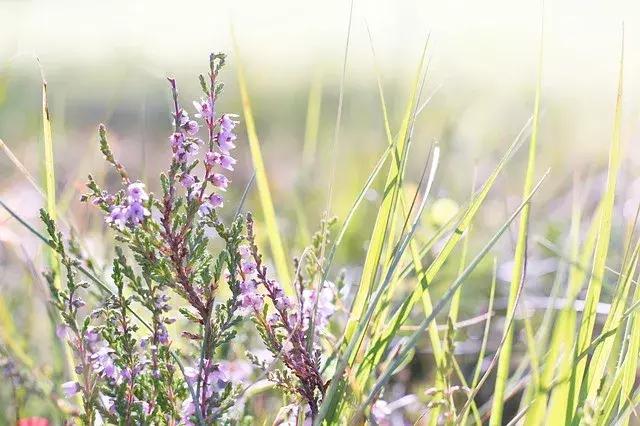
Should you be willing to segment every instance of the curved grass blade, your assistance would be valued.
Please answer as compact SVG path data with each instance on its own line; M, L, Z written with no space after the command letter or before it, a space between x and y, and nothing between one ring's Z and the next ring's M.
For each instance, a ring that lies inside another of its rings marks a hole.
M254 120L243 66L239 59L236 69L242 103L243 113L246 125L247 135L253 164L256 176L256 182L264 220L277 275L286 291L291 295L295 294L295 290L292 287L287 259L278 226L263 158ZM240 56L238 46L234 36L234 49L238 57Z

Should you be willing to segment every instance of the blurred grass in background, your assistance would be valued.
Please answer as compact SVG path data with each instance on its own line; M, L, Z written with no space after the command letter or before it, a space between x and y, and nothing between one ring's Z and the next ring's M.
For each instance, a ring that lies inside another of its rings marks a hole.
M230 4L186 1L177 14L172 3L144 1L133 5L122 1L99 5L76 2L0 2L0 137L37 180L43 175L40 72L34 59L38 55L46 72L53 129L59 214L71 221L94 257L107 261L113 253L101 217L78 202L87 173L106 170L97 152L96 124L103 121L109 128L112 146L140 179L156 175L169 158L170 95L164 76L176 76L183 101L199 94L195 76L209 50L229 50L230 68L225 71L226 92L221 109L241 112L239 91L233 69L238 60L230 50L230 24L234 26L242 52L256 123L285 248L301 250L309 241L325 209L332 157L337 158L332 212L342 219L387 143L366 24L370 27L393 129L399 128L423 42L430 33L432 40L428 53L429 69L424 96L431 99L417 119L406 187L410 198L432 141L439 141L442 153L439 171L417 240L423 244L465 204L474 186L483 182L533 111L540 7L535 1L523 6L497 0L472 6L461 2L356 2L339 141L334 154L332 148L348 11L346 2L332 1L309 5L291 1L266 4L246 0ZM615 2L609 6L563 0L546 6L545 15L545 51L537 163L538 171L553 170L532 207L527 280L522 299L535 329L547 303L558 261L557 253L535 242L543 239L562 247L570 226L575 175L587 217L591 217L604 185L616 90L620 22L624 17L627 29L626 87L622 129L625 157L616 200L612 240L620 245L626 221L631 221L640 196L638 134L639 61L640 7L631 2ZM43 247L4 213L0 212L0 293L29 349L49 362L50 340L37 338L52 333L47 324L41 272L46 258ZM496 183L473 225L470 253L500 225L520 202L527 157L521 151ZM356 285L381 195L370 189L337 254L336 264L345 266L349 283ZM44 201L3 153L0 157L0 198L31 223L37 223L37 211ZM517 231L499 241L496 305L499 315L489 342L489 352L500 340ZM486 310L491 286L492 260L485 259L461 298L460 318L472 318ZM416 392L433 377L431 351L426 337L411 368L411 385ZM461 366L472 369L483 325L479 323L468 330L456 349ZM234 178L241 188L253 174L247 140L240 137L239 166ZM431 289L437 295L457 275L459 264L447 264ZM514 364L526 352L524 329L515 328ZM247 200L250 210L260 209L256 191ZM317 136L307 115L319 114ZM603 286L603 300L610 300L614 288ZM620 265L622 253L613 253L612 264ZM493 387L486 385L481 396L486 401ZM241 193L231 193L229 205L234 205ZM374 187L382 188L382 177Z

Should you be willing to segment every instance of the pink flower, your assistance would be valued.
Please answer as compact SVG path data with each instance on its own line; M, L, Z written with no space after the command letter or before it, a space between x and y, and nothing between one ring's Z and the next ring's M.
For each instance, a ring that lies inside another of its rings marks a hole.
M31 417L27 418L18 420L17 426L50 426L50 425L49 421L45 418L37 417Z
M386 401L378 399L373 405L371 411L372 416L376 423L380 425L390 425L388 418L391 414L391 410L390 410Z

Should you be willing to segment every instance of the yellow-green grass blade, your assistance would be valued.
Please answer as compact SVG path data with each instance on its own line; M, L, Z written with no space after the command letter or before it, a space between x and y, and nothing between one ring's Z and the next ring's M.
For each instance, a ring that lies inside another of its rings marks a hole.
M393 245L393 241L389 241L388 234L389 228L395 217L398 197L402 189L403 168L406 162L409 131L412 119L415 115L415 107L418 96L418 92L425 61L427 44L425 45L414 81L402 124L392 151L392 159L384 188L384 196L378 211L372 232L358 289L351 307L351 311L344 333L344 342L351 342L363 315L369 303L371 294L375 289L373 285L379 270L385 244ZM354 349L349 355L348 364L354 365L361 341L356 341ZM364 387L360 380L354 383L360 390ZM382 271L388 271L388 267L384 266ZM340 378L334 375L334 380Z
M46 198L46 210L53 221L57 219L55 169L51 118L48 105L47 84L42 71L42 113L43 135L44 161L44 179ZM50 269L53 274L53 285L60 290L62 286L61 275L61 269L58 256L54 248L49 248L47 257ZM64 354L64 363L66 366L67 372L73 379L77 379L77 374L75 370L75 365L72 352L69 346L57 339L53 339L56 345L61 345L63 350L59 351ZM74 399L79 405L80 397L76 396Z
M414 220L407 233L403 235L396 247L392 261L384 277L368 300L366 310L358 323L352 338L344 341L345 348L337 359L334 373L319 410L315 423L320 424L325 420L330 423L337 419L345 419L343 411L335 408L337 404L343 405L346 401L342 397L346 389L345 371L351 366L353 355L357 350L374 315L377 311L382 297L388 289L391 279L395 276L398 265L409 243L414 236L420 222L420 218L426 203L426 199L423 195L420 205L416 211ZM430 164L426 163L423 172L423 179ZM435 170L435 164L431 163L431 171Z
M384 386L385 386L398 366L404 362L406 357L415 347L421 340L430 323L434 320L437 315L450 301L457 289L464 284L470 275L508 228L513 221L519 216L526 205L537 192L548 174L545 174L537 184L532 188L531 192L503 224L493 235L487 243L478 253L469 264L463 273L457 277L434 307L431 314L421 322L416 331L405 341L398 343L398 350L392 350L391 352L394 356L387 369L377 380L366 400L359 408L360 412L375 400Z
M388 144L391 146L394 144L382 82L381 74L375 52L374 45L371 34L367 25L367 28L374 64L380 104L383 116L383 121ZM430 313L432 305L424 279L424 272L419 248L416 241L412 240L409 245L412 260L416 271L418 271L418 282L423 288L423 302L426 316ZM430 340L434 354L434 358L437 365L442 365L445 355L442 348L438 333L437 325L434 321L430 326L428 331ZM384 309L380 312L374 328L379 329L386 319L390 300L395 291L395 287L400 281L397 276L393 281L387 294L383 302ZM361 385L359 391L362 391L362 388L366 383L371 371L375 366L370 364L368 368L363 364L358 370L358 374L354 383ZM410 211L405 198L405 192L400 189L399 193L401 209L401 215L404 217L409 217ZM438 416L437 411L438 407L434 407L430 412L432 419L437 419ZM443 380L439 373L436 382L436 387L442 387ZM428 189L425 193L428 194L433 181L433 172L436 170L432 170L432 174L428 183ZM392 246L388 244L388 250L387 259L391 259L391 252ZM393 230L389 234L391 239L393 236ZM434 155L439 155L436 150Z
M355 327L365 308L371 291L374 280L377 275L388 228L394 217L398 191L401 190L400 162L405 153L406 141L410 122L417 96L419 82L424 62L424 53L417 74L415 78L412 91L401 129L397 137L397 141L393 150L393 157L384 187L384 197L378 211L372 232L357 293L354 300L350 317L345 330L345 336L348 341L355 331Z
M549 398L549 406L547 412L547 419L565 419L571 410L568 406L570 387L570 377L572 373L573 361L573 354L576 338L577 313L572 307L586 278L590 273L584 265L590 265L592 260L598 235L602 206L601 202L595 213L586 234L582 247L579 247L579 225L574 221L572 222L577 229L572 229L572 239L570 253L570 259L578 259L577 263L572 261L569 276L569 281L566 296L567 303L561 311L552 336L552 347L557 345L558 358L554 382L560 382L553 389ZM581 215L576 210L578 206L574 205L574 215Z
M621 133L624 58L624 35L623 37L620 60L619 77L614 120L613 133L609 154L609 159L606 188L602 201L602 208L591 276L590 276L582 319L579 331L576 349L578 354L590 345L596 317L596 308L599 301L603 282L611 234L613 211L617 179L621 161ZM573 366L568 403L571 413L567 413L567 420L578 405L578 396L582 383L587 360L583 359Z
M627 301L632 279L635 274L635 272L640 252L640 244L636 244L632 254L627 260L623 266L623 271L619 278L614 298L610 305L609 311L601 332L603 334L620 328L622 317ZM615 339L608 339L597 347L591 360L588 373L589 386L587 395L587 399L595 399L599 392L600 383L615 352L614 347Z
M55 167L53 149L53 143L50 112L48 107L47 88L47 84L43 75L42 82L42 112L43 134L44 164L44 178L46 197L46 209L53 221L57 219L56 198ZM59 264L56 253L51 249L49 252L49 261L50 267L55 275L54 283L58 289L61 284L59 270Z
M452 299L449 311L449 317L454 325L457 321L460 307L461 293L462 295L461 289L455 293ZM472 229L468 229L465 234L464 237L461 250L458 274L462 273L466 264L467 255L468 255L469 238L469 234Z
M438 254L426 270L425 275L426 282L430 284L453 251L459 241L472 224L476 214L481 207L499 175L521 145L522 137L529 125L530 119L522 129L494 170L473 198L466 210L462 213L451 234ZM373 343L369 345L369 350L364 359L369 359L372 365L378 364L400 328L406 322L413 307L422 297L421 286L417 286L388 322L386 328L382 330L377 330L377 336L374 336Z
M239 58L236 67L244 118L252 161L256 176L256 181L263 217L277 275L286 291L291 295L296 294L291 283L288 263L277 222L275 211L269 186L269 182L264 163L254 119L243 66ZM234 39L234 50L239 52L238 46ZM238 52L236 57L240 57Z
M569 302L557 315L541 374L539 386L535 387L533 396L534 400L532 405L527 412L524 421L524 425L539 425L544 423L547 410L548 390L551 385L557 367L563 366L567 372L571 361L571 351L575 326L575 312ZM577 191L574 187L574 195L569 236L569 257L578 258L580 246L580 236L581 208L577 195ZM578 266L570 266L570 272L569 283L573 282L574 286L580 284L584 276L582 272L579 278L575 276ZM572 288L568 288L567 293L572 292ZM560 418L564 418L564 413L559 413L555 415L563 414ZM571 294L566 294L568 299Z
M470 389L474 389L477 393L477 388L482 370L490 331L491 321L493 314L493 309L495 297L495 291L497 280L497 260L494 256L492 278L488 305L487 310L487 317L483 333L483 336L477 358L474 371L470 385ZM460 416L460 424L465 425L467 424L468 411L467 409L463 409ZM469 396L468 404L472 409L475 404L473 400L473 396ZM476 422L476 424L481 424L481 422Z
M607 377L613 376L602 389L598 388L596 392L600 397L598 401L605 400L600 409L600 420L604 422L610 417L616 405L620 402L620 406L624 401L624 397L630 389L626 389L625 393L620 393L627 373L626 366L629 358L637 358L637 355L629 355L627 342L632 339L631 332L632 317L623 319L623 312L637 266L638 258L640 254L640 242L637 242L633 252L631 248L640 213L640 205L637 210L633 223L629 228L626 247L622 264L622 271L619 275L615 294L604 325L600 335L615 332L615 339L609 339L596 348L591 363L596 370L600 364L606 364L605 367L611 370ZM592 399L596 397L592 394L586 397ZM635 380L635 370L632 376ZM623 328L622 322L626 324ZM601 351L605 348L605 352Z
M17 359L28 368L31 369L35 366L34 362L24 349L24 343L17 332L15 324L4 298L0 294L0 339Z
M487 344L489 341L489 332L491 329L491 318L493 315L493 303L495 299L496 289L496 284L498 276L498 261L494 256L493 261L493 270L491 278L491 287L489 290L489 304L487 307L487 319L484 324L484 330L482 334L482 340L475 367L469 388L477 393L478 389L477 390L478 383L484 362L484 357L487 350ZM469 410L467 408L463 408L459 415L461 425L466 425L469 414ZM472 410L475 405L474 397L468 394L468 400L464 407L470 407ZM480 426L483 422L476 420L476 424Z
M525 278L530 209L530 205L526 205L523 210L519 225L518 235L514 257L512 274L507 305L507 320L515 314L515 307L516 295ZM514 327L510 327L504 331L504 344L498 362L490 422L490 426L498 426L502 424L503 403L507 379L509 375ZM523 198L530 192L534 182L540 109L542 80L543 37L543 33L541 29L536 88L534 106L532 130L529 148L527 166L523 192Z
M318 135L319 131L321 114L322 100L322 92L323 84L322 73L318 70L311 84L309 91L307 109L303 150L302 157L304 166L309 167L313 164L316 156Z
M640 313L636 311L631 315L631 330L627 352L622 368L622 376L619 395L620 395L619 410L622 411L626 402L625 397L631 394L636 377L638 365L638 355L640 352L640 333L637 331L640 330ZM632 304L640 303L640 286L636 286L633 298ZM629 412L622 417L621 424L625 425L629 425Z
M44 198L47 197L38 184L36 180L29 172L12 151L5 143L1 138L0 140L0 147L5 153L9 159L14 165L25 177L35 190Z
M604 400L601 410L601 420L605 421L610 417L617 402L623 403L630 390L628 383L632 384L630 374L634 380L636 371L629 371L628 366L635 362L637 367L638 352L633 353L628 350L624 358L619 358L623 364L611 371L613 378L604 390L596 389L593 395L586 398L594 398L600 394ZM603 329L602 334L615 331L617 337L625 339L632 339L635 333L628 329L622 327L624 304L614 302L611 306L607 321ZM623 356L624 347L614 351L614 344L619 343L618 339L608 339L597 347L593 357L596 362L594 368L606 369L615 355ZM637 244L632 258L621 279L620 285L621 289L620 293L625 293L624 298L625 302L637 265L640 252L640 244ZM603 372L600 381L605 376ZM622 296L616 299L623 300ZM636 314L634 312L630 319ZM599 366L604 363L604 367ZM602 352L608 350L609 352Z

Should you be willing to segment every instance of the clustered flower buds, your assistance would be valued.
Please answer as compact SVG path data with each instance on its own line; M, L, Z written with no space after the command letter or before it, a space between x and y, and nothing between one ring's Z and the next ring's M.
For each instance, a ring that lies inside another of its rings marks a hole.
M325 382L319 370L321 351L319 345L319 336L326 328L335 309L333 302L335 294L333 284L323 283L319 292L312 289L304 289L298 295L298 301L287 295L283 287L278 281L267 277L267 268L262 263L262 257L259 253L255 241L252 219L250 215L247 220L247 230L248 246L241 246L241 268L245 277L242 287L242 308L253 313L255 322L261 332L265 343L275 358L281 358L290 373L298 378L298 386L275 380L281 387L299 394L306 406L307 418L311 420L316 416L320 402L325 390ZM273 309L265 316L264 299L268 299ZM314 327L313 335L308 332L310 326ZM265 367L258 361L257 366ZM261 287L264 293L258 292ZM271 374L272 380L277 377ZM303 283L300 277L299 284Z
M126 226L134 227L139 225L146 217L150 216L150 212L144 204L149 198L145 190L145 185L139 181L128 185L127 190L128 194L121 205L111 205L109 208L110 212L105 219L106 222L113 225L122 230Z

